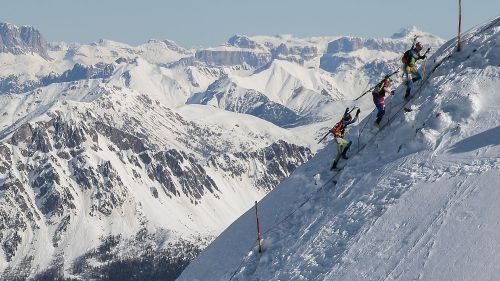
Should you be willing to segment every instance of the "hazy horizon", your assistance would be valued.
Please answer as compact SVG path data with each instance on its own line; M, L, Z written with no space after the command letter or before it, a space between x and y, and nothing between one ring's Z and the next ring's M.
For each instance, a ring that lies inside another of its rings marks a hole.
M367 0L359 0L355 3L339 1L315 0L305 3L295 0L287 1L277 0L270 3L260 0L249 2L225 0L216 0L212 2L191 0L181 1L169 1L149 0L139 3L130 0L101 2L96 0L69 3L62 0L53 0L43 1L28 0L7 2L2 5L4 13L0 18L1 22L9 22L18 26L31 25L38 29L48 42L89 43L104 39L135 45L144 43L151 39L172 40L184 47L206 47L222 44L235 34L248 35L266 35L291 34L297 37L330 36L347 35L366 37L388 37L402 28L413 26L446 39L455 38L457 31L458 9L458 1L446 2L426 0L404 3L394 0L384 0L384 4ZM500 1L483 0L472 3L463 0L463 27L464 31L497 15L500 10Z

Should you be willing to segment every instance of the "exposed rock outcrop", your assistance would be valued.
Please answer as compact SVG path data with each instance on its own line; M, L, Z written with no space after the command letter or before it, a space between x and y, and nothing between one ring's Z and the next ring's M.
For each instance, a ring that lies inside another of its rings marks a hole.
M18 55L23 54L37 53L42 57L46 59L50 59L47 50L47 44L41 34L38 30L31 26L23 26L19 27L9 23L0 23L0 52L6 52Z

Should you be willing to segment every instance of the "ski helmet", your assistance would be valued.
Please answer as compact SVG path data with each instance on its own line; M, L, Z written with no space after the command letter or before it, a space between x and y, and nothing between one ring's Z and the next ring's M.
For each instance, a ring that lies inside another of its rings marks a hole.
M415 46L415 49L419 51L423 49L423 47L421 43L419 42L417 42Z

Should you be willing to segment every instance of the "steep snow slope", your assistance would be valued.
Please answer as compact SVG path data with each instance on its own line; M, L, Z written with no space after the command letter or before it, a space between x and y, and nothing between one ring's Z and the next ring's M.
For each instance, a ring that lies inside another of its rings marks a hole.
M374 130L366 129L362 137L361 151L356 153L356 143L345 168L339 173L327 171L336 150L331 144L295 172L260 202L260 214L264 253L258 254L255 241L255 211L251 209L227 229L184 271L178 280L495 280L500 273L498 250L500 246L496 233L500 230L498 220L498 201L500 194L496 184L500 179L500 122L498 109L500 98L497 90L500 86L500 18L497 18L464 34L463 51L455 54L455 40L448 42L430 59L436 63L427 66L426 72L428 76L409 104L415 111L406 114L401 111L403 104L400 96L395 97L387 114L393 121L375 136ZM330 180L333 176L339 182L335 186Z

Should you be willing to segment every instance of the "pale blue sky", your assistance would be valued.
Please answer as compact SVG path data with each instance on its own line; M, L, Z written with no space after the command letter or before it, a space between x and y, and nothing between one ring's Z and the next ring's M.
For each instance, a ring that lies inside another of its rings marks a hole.
M456 35L457 29L458 0L424 0L418 1L396 0L257 0L250 1L230 0L185 0L181 1L167 0L143 0L139 1L125 0L1 0L0 21L6 21L18 25L32 25L39 29L48 41L60 41L89 43L103 38L137 45L152 38L161 39L170 39L185 47L213 46L224 42L233 34L255 35L259 34L272 35L287 33L299 36L332 35L353 35L371 37L389 36L400 28L414 25L424 30L448 39ZM463 27L467 29L488 19L500 15L500 0L463 0Z

